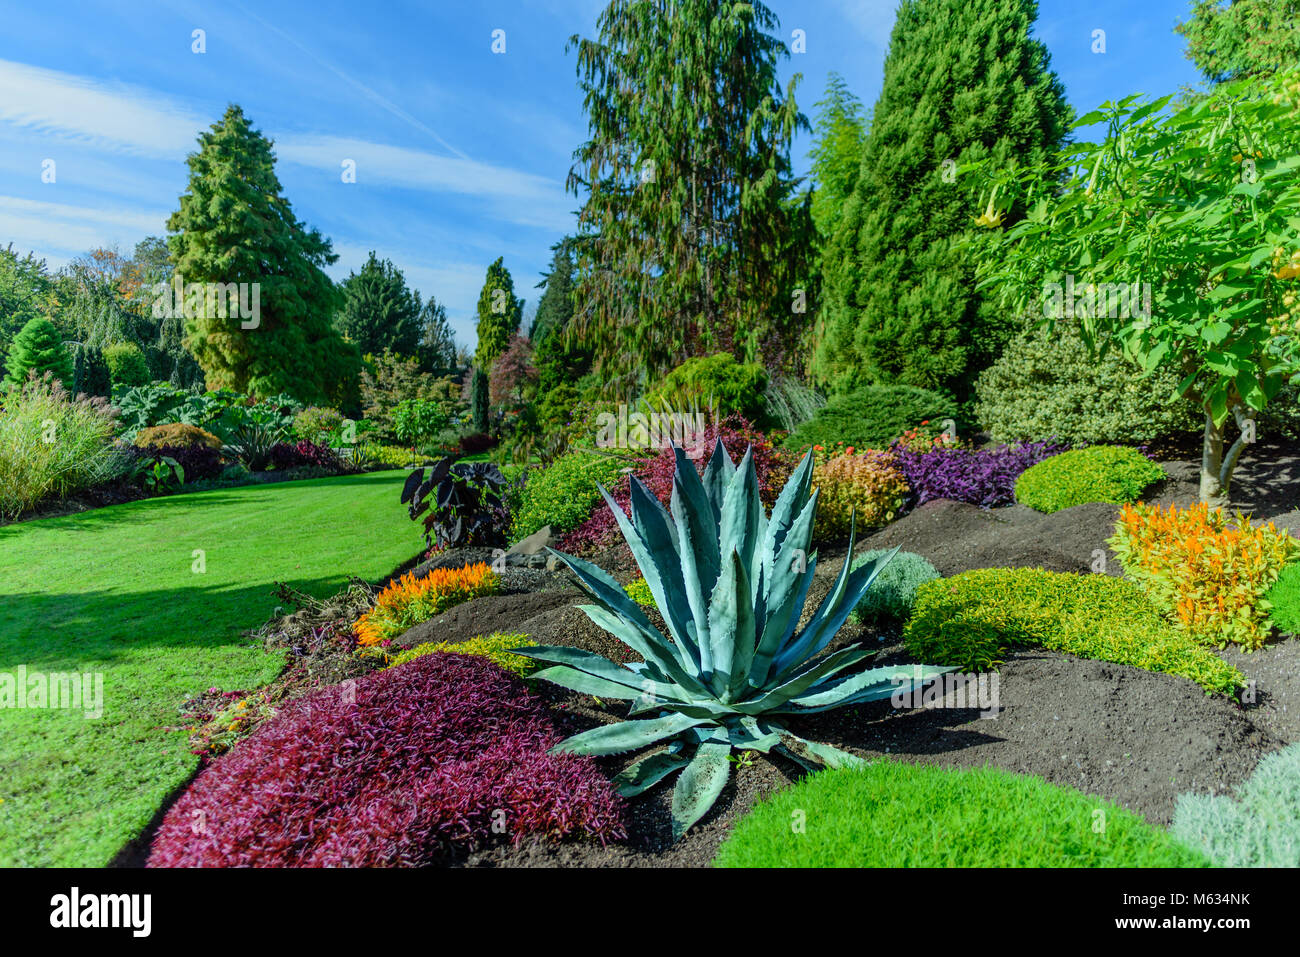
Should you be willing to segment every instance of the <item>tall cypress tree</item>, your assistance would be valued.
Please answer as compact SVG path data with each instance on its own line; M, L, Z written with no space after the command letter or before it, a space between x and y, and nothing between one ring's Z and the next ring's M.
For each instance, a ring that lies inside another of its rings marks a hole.
M509 271L503 264L503 257L499 257L488 269L486 279L477 304L477 347L475 355L475 364L486 373L494 360L506 350L510 337L519 331L525 300L514 296L513 280Z
M387 350L409 357L414 355L420 342L419 320L421 307L419 296L408 287L402 272L387 259L380 260L372 250L359 272L352 273L341 284L344 303L335 320L335 327L355 344L362 354L378 354Z
M830 390L840 393L870 382L897 382L946 390L968 398L975 376L994 359L1013 326L1011 319L984 305L976 292L971 252L959 244L973 225L972 203L955 170L967 163L988 158L1032 162L1060 145L1072 116L1044 45L1028 35L1038 12L1034 0L905 0L899 8L884 69L883 89L875 106L855 185L824 261L824 339L817 345L815 377Z
M441 374L455 369L458 363L458 349L454 334L450 326L445 308L431 293L419 313L420 343L417 351L423 369L428 372Z
M271 141L252 126L240 107L231 105L220 121L199 136L200 149L189 156L190 185L168 223L171 258L185 283L259 283L260 316L255 328L244 328L238 311L223 318L202 309L199 317L186 316L186 344L202 366L209 389L227 388L262 396L286 392L305 402L354 407L360 367L359 352L333 328L330 319L339 304L338 292L322 268L337 261L329 240L297 219L275 173Z
M809 126L793 100L798 74L783 91L776 76L778 63L789 51L771 32L779 23L766 5L715 0L612 0L598 19L597 39L574 38L590 137L576 152L567 187L581 197L577 331L593 348L601 375L611 392L633 393L642 383L692 355L727 350L776 365L790 365L808 318L791 307L797 291L810 283L812 226L806 196L799 197L788 154L793 133Z

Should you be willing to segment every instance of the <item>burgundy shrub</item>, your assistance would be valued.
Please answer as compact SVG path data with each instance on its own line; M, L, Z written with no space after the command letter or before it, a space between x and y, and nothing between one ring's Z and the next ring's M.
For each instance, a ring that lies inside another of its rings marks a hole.
M934 447L918 452L897 444L891 449L905 476L915 504L920 505L939 497L981 506L986 508L1014 503L1014 484L1022 472L1046 458L1066 450L1069 446L1049 441L1002 446L986 450Z
M343 463L335 451L326 445L303 440L296 443L278 443L270 449L270 463L278 470L282 470L297 467L309 466L335 472L344 470Z
M220 474L224 466L221 452L201 443L188 446L154 446L143 448L131 448L130 453L137 462L153 463L165 457L173 459L184 469L184 483L213 478Z
M718 422L706 425L702 445L703 453L695 461L697 471L702 473L718 439L737 464L748 448L752 448L761 497L766 507L771 508L798 460L789 453L774 447L768 439L739 414L733 414ZM603 502L589 519L563 537L558 545L559 550L578 555L589 554L623 541L614 516ZM673 477L675 473L675 456L670 445L653 454L637 460L632 473L666 506L670 501ZM631 490L630 478L623 478L610 493L626 515L629 509Z
M462 455L476 455L487 451L494 447L496 442L488 433L474 433L465 435L460 438L460 449Z
M623 803L591 758L547 752L563 738L550 723L544 703L519 680L481 656L437 653L292 701L270 722L204 770L166 815L152 848L149 866L419 866L440 863L454 850L487 842L498 819L516 842L531 834L557 839L581 832L604 840L624 838Z

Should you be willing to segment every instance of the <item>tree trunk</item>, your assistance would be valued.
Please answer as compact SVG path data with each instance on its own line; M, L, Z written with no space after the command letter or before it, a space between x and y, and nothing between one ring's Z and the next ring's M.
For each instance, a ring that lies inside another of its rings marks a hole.
M1232 413L1241 433L1225 453L1224 446L1224 424L1216 424L1208 409L1205 414L1205 425L1199 491L1200 500L1214 507L1228 506L1231 477L1244 447L1255 439L1254 411L1237 404L1233 406Z

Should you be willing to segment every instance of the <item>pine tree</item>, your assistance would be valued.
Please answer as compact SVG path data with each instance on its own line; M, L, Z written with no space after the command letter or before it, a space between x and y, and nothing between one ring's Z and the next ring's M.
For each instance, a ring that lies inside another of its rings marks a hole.
M458 347L449 323L446 310L431 293L419 314L420 344L417 351L424 371L440 374L455 370L458 365Z
M524 299L514 297L513 280L501 257L489 266L485 282L478 301L477 310L477 333L478 343L475 355L475 364L486 372L494 360L505 351L511 336L518 332L522 318Z
M808 322L791 304L811 280L813 229L806 196L798 196L789 158L791 138L809 125L794 103L797 74L783 91L777 79L778 61L789 53L772 31L779 21L764 4L712 0L613 0L599 17L597 39L574 38L590 136L578 150L567 186L576 195L586 194L580 212L577 334L593 348L601 377L610 392L629 394L691 355L731 350L748 361L761 355L772 367L790 365Z
M1234 0L1225 6L1221 0L1193 0L1191 17L1174 28L1188 40L1187 55L1211 82L1219 83L1242 77L1268 75L1280 68L1300 62L1300 3L1295 0Z
M813 196L811 211L821 237L826 240L835 235L844 207L854 190L869 124L860 101L851 91L840 74L830 73L826 95L816 104L817 112L814 127L814 142L810 152L815 190Z
M553 257L549 271L545 273L539 287L544 289L530 333L533 350L533 361L538 374L537 388L540 397L562 384L573 385L590 371L593 357L591 349L577 336L571 334L570 325L574 313L575 265L571 250L572 240L567 237L552 247Z
M414 355L420 343L420 302L418 294L408 288L403 273L388 260L379 260L372 250L359 272L353 272L341 284L344 300L343 306L335 320L335 327L356 345L363 355L390 351L407 356Z
M36 317L28 321L14 339L8 351L6 384L17 387L25 383L32 372L40 376L49 371L68 389L72 388L74 381L73 360L56 326L49 320L42 317Z
M168 223L171 258L184 283L250 284L258 284L260 310L253 328L236 311L221 318L216 309L201 308L199 317L186 316L186 343L203 369L209 389L231 389L260 396L287 393L306 403L355 407L360 360L357 348L345 342L329 321L339 303L339 294L322 268L338 260L326 238L297 219L275 173L272 143L252 125L238 106L230 106L220 121L199 136L200 149L189 156L190 185Z
M19 331L32 319L43 315L43 308L50 293L52 284L44 261L37 259L32 252L20 257L11 244L0 250L0 364L4 361L8 348Z
M958 245L973 226L972 202L955 172L961 165L986 158L1032 162L1059 146L1072 116L1044 45L1029 36L1038 9L1034 0L904 0L899 8L885 65L882 91L874 109L854 190L824 260L824 338L817 346L814 376L832 392L844 392L867 383L901 383L951 391L962 399L969 397L975 375L989 364L1015 328L1012 319L985 305L975 292L972 253Z

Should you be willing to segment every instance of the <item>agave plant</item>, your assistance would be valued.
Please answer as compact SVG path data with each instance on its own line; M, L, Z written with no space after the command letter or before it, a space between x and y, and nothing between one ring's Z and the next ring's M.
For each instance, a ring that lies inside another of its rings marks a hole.
M666 744L621 772L615 781L624 796L638 795L680 769L672 801L673 831L677 838L708 812L729 779L731 750L781 753L807 768L857 765L861 760L833 746L801 739L786 728L781 719L884 698L952 668L905 665L852 671L872 653L856 645L822 654L895 550L854 570L847 558L828 595L805 626L797 630L818 557L808 554L816 508L811 454L806 455L783 489L769 518L763 512L751 448L737 468L719 441L701 477L683 451L675 446L676 466L669 511L633 476L629 519L602 488L672 638L661 633L610 575L591 563L557 552L597 604L581 606L591 620L639 654L644 661L622 666L583 649L544 646L518 649L516 653L552 664L533 676L602 698L633 701L629 716L653 715L594 728L565 740L554 750L591 755L610 755Z

